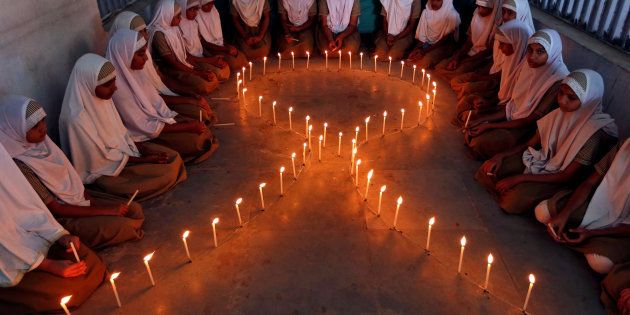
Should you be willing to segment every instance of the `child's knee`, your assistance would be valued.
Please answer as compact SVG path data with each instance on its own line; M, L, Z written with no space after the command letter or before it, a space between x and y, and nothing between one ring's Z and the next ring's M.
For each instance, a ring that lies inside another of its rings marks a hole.
M546 224L551 220L551 216L549 211L548 204L549 200L544 200L538 204L535 209L535 216L537 220L541 223Z
M595 271L601 274L606 274L610 272L613 268L614 264L608 257L592 253L584 255L590 267Z

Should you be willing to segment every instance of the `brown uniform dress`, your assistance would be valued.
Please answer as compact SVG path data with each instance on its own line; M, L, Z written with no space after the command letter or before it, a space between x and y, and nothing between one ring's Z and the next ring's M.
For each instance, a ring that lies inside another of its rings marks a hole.
M600 298L609 314L617 314L619 310L617 308L617 302L619 299L622 291L630 289L630 260L616 265L615 265L611 272L609 272L602 282L602 292ZM629 247L625 247L626 251Z
M259 43L253 46L249 46L246 42L247 38L260 35L261 31L260 25L256 27L250 27L241 19L238 11L231 1L230 8L231 15L238 17L239 22L246 34L245 38L237 35L236 41L238 49L244 53L248 60L253 61L268 56L271 48L272 40L269 28ZM264 1L263 13L270 12L270 8L268 0ZM262 15L261 19L260 23L262 23Z
M204 96L208 95L217 88L219 83L215 77L212 81L208 81L192 73L178 70L171 66L164 58L165 56L174 54L163 33L159 31L156 31L152 43L152 55L157 66L161 72L163 81L166 86L175 91L180 91L187 95L200 95Z
M289 54L293 51L295 56L304 58L307 57L306 51L312 55L314 51L314 26L316 23L310 27L298 33L291 33L290 35L299 41L287 42L283 36L278 39L279 52L283 54ZM308 16L310 18L317 16L317 1L314 1L309 9ZM278 1L278 10L280 15L287 15L287 11L282 1ZM292 23L289 20L288 23Z
M382 61L388 61L388 57L392 56L392 60L397 61L402 59L407 51L413 44L415 32L415 26L410 33L403 37L396 40L393 45L389 47L386 40L388 35L387 30L379 30L375 43L375 55L380 56ZM418 20L421 12L421 4L420 0L414 0L411 5L411 10L409 20ZM383 16L383 19L387 19L387 11L383 7L380 14Z
M352 52L352 54L358 53L361 43L360 33L357 31L352 34L344 39L341 49L343 53ZM316 43L319 50L322 55L328 48L328 41L322 28L323 27L329 27L326 25L322 25L318 22ZM325 16L329 15L329 10L327 0L319 0L319 16ZM354 0L353 6L351 12L351 17L360 16L361 12L360 4L360 0ZM333 39L337 36L333 34Z
M450 81L455 78L462 75L468 74L483 68L487 67L493 63L492 54L486 55L485 57L481 57L477 55L473 56L466 55L459 62L458 67L454 70L447 70L446 68L451 59L450 58L446 58L439 63L436 67L436 74L446 80ZM478 52L477 54L488 54L493 48L487 48L486 50ZM471 38L471 30L469 27L467 34L469 39Z
M5 315L28 314L50 312L62 313L59 302L62 297L72 295L71 299L67 305L70 310L75 309L86 301L105 279L106 267L100 257L88 248L85 244L81 244L77 250L80 259L87 264L87 274L78 277L64 278L36 269L26 273L20 282L16 286L5 288L0 288L0 314ZM46 257L50 259L75 261L73 253L68 253L61 246L53 244Z
M501 72L490 74L489 72L492 65L492 60L490 60L489 64L474 72L470 72L455 76L450 82L451 87L457 95L458 102L460 102L469 95L474 94L479 95L487 99L495 99L500 87Z
M512 176L523 174L525 167L522 160L522 152L505 158L494 176L488 176L480 166L475 175L475 179L494 196L497 200L501 209L510 214L523 214L532 211L542 201L550 198L560 191L568 188L570 184L566 183L548 183L526 182L516 185L506 192L501 193L495 190L495 184L502 179ZM589 138L577 154L573 161L585 166L593 165L601 156L601 152L606 152L618 140L601 129L600 129ZM583 181L587 172L581 172L571 179L570 183L579 183ZM586 168L587 171L591 168Z

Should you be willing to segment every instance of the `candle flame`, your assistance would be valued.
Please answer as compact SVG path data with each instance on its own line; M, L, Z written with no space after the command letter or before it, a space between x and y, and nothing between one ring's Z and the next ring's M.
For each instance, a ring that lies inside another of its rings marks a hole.
M425 73L425 69L423 67L421 70L423 73L424 74Z
M238 80L238 84L241 84L242 82L242 80Z
M392 57L390 55L389 58L390 62L392 59Z
M355 126L355 131L357 131L357 133L360 129L360 128L358 125L356 128Z
M413 67L415 70L417 66L415 65L413 65Z
M352 141L353 144L356 143L356 139L353 138Z
M215 217L212 222L213 225L215 225L219 223L219 218L217 217Z
M319 140L322 141L323 139L323 135L319 135Z
M281 57L281 53L276 54L279 56L277 57Z
M155 251L147 255L142 259L146 262L147 262L152 259L153 255L154 255Z
M245 73L246 69L245 67L242 67L243 75Z
M423 105L422 101L418 101L418 106L420 107L424 106Z
M368 123L370 121L370 117L368 116L369 117L365 118L365 123Z
M283 165L280 169L280 173L283 173L285 171L285 167Z
M263 59L264 59L265 62L267 59L266 55Z
M294 56L294 52L292 51L291 50L291 55Z
M266 183L262 182L264 183L259 184L259 188L261 188L261 189L265 187L266 185Z
M401 113L404 114L405 113L405 109L401 109Z
M276 101L273 101L272 106L275 107L277 103Z
M374 59L377 59L378 57L378 55L376 55L375 54Z
M529 280L530 284L534 284L536 280L534 275L533 274L529 274Z
M242 198L238 198L235 202L237 205L241 204L243 199Z
M465 236L463 236L460 241L461 246L463 247L465 246L467 241Z
M363 52L360 52L360 56L363 56Z
M403 200L402 196L399 196L397 200L397 204L399 205L402 204Z
M356 154L357 152L357 148L354 148L353 150L353 154Z
M249 89L245 88L243 90L243 94Z
M237 72L237 78L239 78L241 74L240 72ZM241 80L238 81L241 82Z
M310 124L308 129L310 132L313 128L312 124L311 126Z
M307 56L310 56L310 52L308 51L306 51Z
M325 52L326 56L328 53L328 51L326 49Z
M374 171L372 168L368 173L367 177L369 178L367 179L371 179L373 177L373 173Z
M290 107L289 110L289 112L292 112L293 111L293 107Z
M292 158L295 158L296 157L296 153L294 151L291 155Z
M384 111L383 114L384 117L387 117L387 111Z
M306 141L304 144L303 142L303 147L306 147L307 145Z
M60 304L65 305L69 302L72 296L73 295L69 295L69 296L62 297L60 301Z
M247 63L251 66L252 64L251 60L250 62Z
M187 230L182 234L182 238L185 239L187 239L190 233L190 232L191 231Z
M436 89L433 89L432 91L435 96L436 93Z
M426 96L427 102L430 98L430 96L427 92Z
M116 273L112 273L110 277L110 281L115 281L113 280L117 279L120 274L120 272L114 272Z
M492 264L494 260L493 255L491 254L489 254L487 260L488 264Z
M435 224L435 217L431 217L429 221L429 226L431 226Z
M259 96L259 100L262 100L263 98L263 96Z
M352 54L350 50L348 53L350 56Z
M430 78L432 76L428 73L427 72L427 77Z
M342 137L343 133L341 132L339 132L339 137Z
M433 87L436 87L437 85L436 81L433 81L432 83Z
M356 162L356 164L357 166L361 164L362 161L360 160L362 159L358 159Z
M340 49L338 52L339 56L340 55L342 54L342 50Z
M309 121L310 120L310 116L308 114L306 117L306 121Z
M384 186L381 186L380 191L383 192L386 190L386 185L382 185Z
M406 63L403 61L401 61L401 64L404 65Z
M324 126L325 128L329 126L328 125L327 122L324 122Z

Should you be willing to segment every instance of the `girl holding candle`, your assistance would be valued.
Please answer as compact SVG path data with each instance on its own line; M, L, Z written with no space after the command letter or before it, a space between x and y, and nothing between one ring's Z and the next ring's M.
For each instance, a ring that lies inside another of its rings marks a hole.
M461 22L459 14L453 6L453 0L429 0L426 5L425 9L422 13L416 30L415 37L417 41L416 47L409 54L407 62L411 65L415 65L419 68L430 69L452 53L455 47L459 32L458 28Z
M270 9L268 0L231 0L230 4L232 20L236 30L236 37L237 45L250 62L268 56L271 48L272 39L269 31L270 13Z
M610 116L602 112L603 80L599 74L591 70L584 69L575 71L564 79L558 97L559 107L538 121L536 134L528 141L497 154L481 166L475 176L476 180L495 195L501 208L508 213L519 214L532 211L537 204L576 182L582 182L584 175L600 156L600 151L608 150L617 138L617 126Z
M282 54L293 52L297 58L307 58L307 52L312 53L314 50L314 29L317 19L317 2L314 0L282 0L278 2L278 8L284 33L284 37L278 40L279 50Z
M413 43L413 34L414 28L417 24L420 16L421 4L421 0L381 0L382 6L381 12L382 20L382 27L377 36L374 55L385 56L391 56L393 61L397 61L402 59L406 51L410 48Z
M587 261L593 270L602 274L608 273L615 264L619 264L630 260L630 226L630 140L626 140L623 144L619 143L608 152L595 166L591 175L574 190L564 190L557 193L551 198L540 203L535 210L536 218L542 223L546 224L553 239L560 243L566 244L585 255Z
M358 22L361 11L360 6L360 0L319 0L319 13L321 21L318 27L316 42L319 50L322 55L327 51L330 53L336 53L340 49L345 53L350 52L355 55L357 54L361 43L358 31Z

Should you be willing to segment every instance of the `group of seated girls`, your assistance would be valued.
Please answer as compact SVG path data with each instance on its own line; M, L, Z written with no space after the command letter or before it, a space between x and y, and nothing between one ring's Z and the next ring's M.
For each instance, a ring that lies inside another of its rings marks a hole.
M10 95L0 99L0 158L4 175L0 180L0 216L2 245L0 249L0 309L17 313L59 310L58 298L72 292L71 308L84 302L105 277L105 264L91 251L142 237L143 212L139 204L126 201L137 189L139 202L162 194L187 178L184 162L196 163L207 159L219 145L208 128L217 120L204 97L249 61L267 56L271 48L269 0L231 0L231 15L236 31L234 47L224 42L220 17L212 0L161 0L149 25L137 14L122 11L113 22L106 57L86 53L76 62L65 93L59 123L61 150L47 135L44 109L32 98ZM535 30L527 0L477 0L466 39L459 40L460 17L451 0L428 0L423 11L419 0L381 0L383 22L377 34L374 54L385 60L406 60L449 81L458 98L452 123L463 129L463 141L471 158L484 161L474 178L495 197L501 209L510 214L534 214L555 241L583 253L592 269L606 276L603 283L602 299L609 309L630 312L630 141L619 140L614 119L601 111L605 85L600 74L588 69L569 71L563 61L561 36L552 29ZM296 57L306 57L307 52L358 52L361 43L357 29L360 13L359 0L278 0L283 35L276 37L280 53L293 52ZM75 246L82 261L73 261L70 244Z

